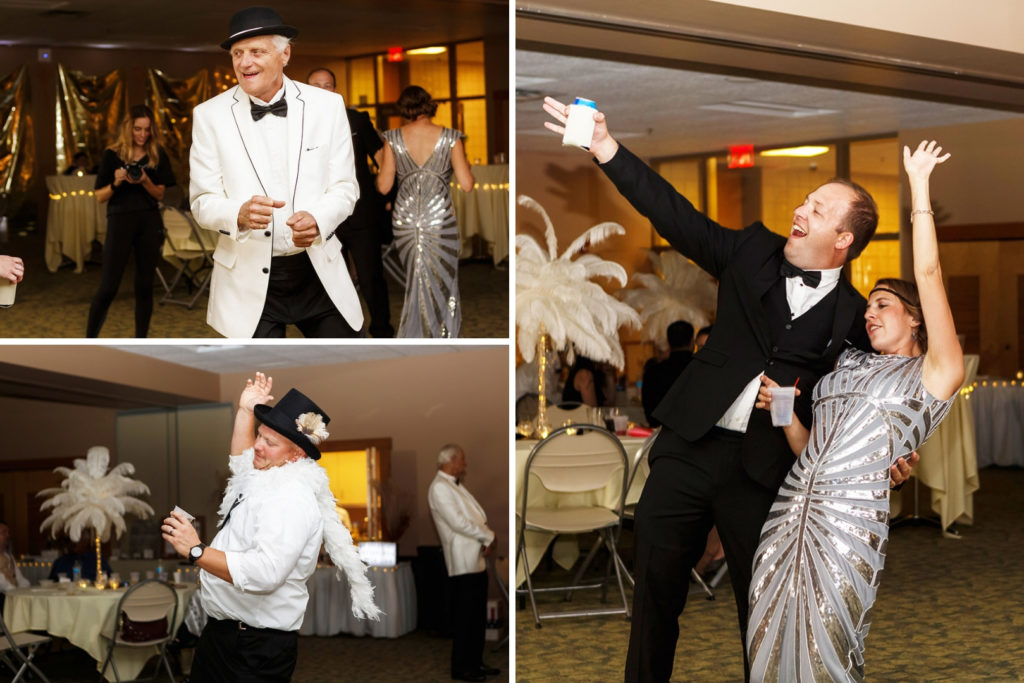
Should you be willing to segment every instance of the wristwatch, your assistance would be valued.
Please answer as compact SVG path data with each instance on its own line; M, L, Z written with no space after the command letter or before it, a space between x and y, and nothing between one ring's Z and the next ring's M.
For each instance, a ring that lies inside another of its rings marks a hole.
M207 546L206 544L200 542L200 543L194 546L190 550L188 559L190 564L194 565L200 558L203 554Z

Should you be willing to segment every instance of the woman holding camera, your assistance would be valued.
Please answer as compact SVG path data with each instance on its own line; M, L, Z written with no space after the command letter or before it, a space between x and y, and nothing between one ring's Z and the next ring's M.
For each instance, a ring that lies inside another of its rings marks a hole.
M104 245L101 283L90 307L86 337L97 337L116 294L131 252L135 251L135 337L146 337L153 308L153 283L164 236L164 230L158 203L163 198L166 187L174 185L175 180L168 156L160 145L152 111L142 104L131 107L126 119L121 123L117 139L104 153L98 169L95 196L99 202L107 202L107 232Z

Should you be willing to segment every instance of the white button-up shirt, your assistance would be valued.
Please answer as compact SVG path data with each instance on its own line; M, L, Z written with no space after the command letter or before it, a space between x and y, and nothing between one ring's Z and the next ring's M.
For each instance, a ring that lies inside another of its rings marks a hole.
M285 221L295 213L292 202L293 195L288 176L288 131L287 118L268 113L255 123L256 130L261 134L253 143L262 145L265 151L263 158L270 160L270 168L262 169L260 175L266 184L264 189L272 199L285 201L284 207L273 209L273 257L300 253L303 249L295 246L292 239L293 233ZM257 104L265 106L275 103L284 97L284 86L267 102L250 95L250 99Z
M241 621L250 626L295 631L301 627L308 600L307 581L315 570L322 541L323 523L314 494L301 480L275 478L273 487L259 486L250 479L241 501L231 512L228 520L211 542L211 547L225 552L228 567L234 583L228 583L205 571L201 571L201 591L204 608L211 618ZM253 459L253 450L249 449L237 458Z
M821 280L817 287L808 287L800 277L785 278L787 302L791 312L791 320L801 316L831 292L838 284L842 268L821 270ZM759 372L743 389L716 425L722 428L745 433L755 404L761 383Z

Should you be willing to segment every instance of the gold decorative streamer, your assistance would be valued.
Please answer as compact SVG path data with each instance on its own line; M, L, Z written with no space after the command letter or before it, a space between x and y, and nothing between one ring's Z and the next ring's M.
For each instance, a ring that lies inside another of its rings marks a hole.
M57 69L56 126L56 166L58 174L67 168L76 153L82 151L89 155L90 165L98 164L104 149L110 145L117 133L117 128L127 110L127 95L121 70L116 69L102 76L88 76L58 64Z
M35 154L32 121L30 113L30 89L26 66L22 66L17 72L0 79L0 197L8 198L13 194L23 197L35 170ZM14 213L18 200L10 203L0 201L0 213Z
M199 104L234 84L235 78L216 68L212 77L207 69L202 69L192 76L182 79L175 79L158 69L150 68L147 72L148 104L154 113L156 126L162 133L165 148L171 161L172 167L179 186L187 189L189 173L189 153L191 142L192 110Z

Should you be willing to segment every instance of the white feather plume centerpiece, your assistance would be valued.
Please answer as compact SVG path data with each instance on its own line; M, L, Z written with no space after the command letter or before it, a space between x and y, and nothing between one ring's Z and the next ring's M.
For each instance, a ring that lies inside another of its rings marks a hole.
M639 311L642 324L642 336L645 341L651 341L663 348L667 348L666 330L670 324L683 319L692 324L696 330L711 324L717 305L717 284L713 278L698 266L676 251L657 252L649 249L648 257L653 269L653 273L635 273L631 280L641 286L636 288L620 290L617 294L621 299Z
M530 235L516 234L516 307L517 339L521 355L528 363L538 354L541 359L548 339L555 350L565 350L571 363L577 351L595 361L607 361L621 369L624 365L624 355L618 333L621 326L636 328L640 321L637 311L607 293L592 277L606 277L625 285L628 277L623 266L591 254L578 255L587 244L596 244L611 236L625 234L624 227L611 221L595 225L574 240L559 257L557 250L557 240L552 222L543 207L530 197L519 195L518 205L539 212L545 224L546 250ZM546 431L544 387L539 392L538 436Z
M610 236L624 234L625 230L621 225L611 222L597 224L582 234L558 257L554 226L541 204L522 194L518 199L519 205L540 212L546 226L546 251L529 235L516 234L516 318L520 351L527 363L533 360L539 336L546 332L555 350L567 349L570 362L574 356L574 349L593 360L610 362L620 369L624 364L624 354L617 334L621 326L638 327L640 317L631 307L615 299L590 278L606 277L625 285L627 277L624 267L591 254L585 254L573 259L587 243L596 244Z
M49 498L40 505L41 512L51 508L51 514L41 523L40 531L49 531L54 538L60 530L66 532L73 542L79 541L84 530L91 529L95 537L97 560L97 580L100 575L99 542L109 540L112 530L118 539L126 529L125 514L133 514L143 519L153 515L153 509L146 503L134 496L150 493L149 488L143 483L130 477L135 471L132 463L121 463L108 471L110 456L107 447L95 446L89 449L85 459L75 459L74 468L56 467L53 472L66 476L60 487L41 490L36 496Z

